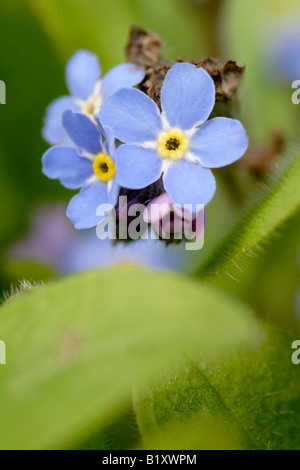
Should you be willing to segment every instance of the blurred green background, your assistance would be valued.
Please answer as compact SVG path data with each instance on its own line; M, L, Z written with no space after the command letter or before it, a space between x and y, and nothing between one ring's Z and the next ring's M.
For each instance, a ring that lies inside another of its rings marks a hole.
M246 65L246 74L238 93L237 114L247 129L252 147L258 146L268 149L272 135L277 132L284 140L284 150L274 157L269 173L295 149L299 151L300 108L291 103L291 86L274 81L265 66L265 45L276 36L278 25L295 17L300 8L299 0L136 0L12 0L0 2L0 80L5 81L7 89L7 104L0 106L0 282L1 296L22 278L37 282L55 278L59 275L46 266L11 258L7 253L10 246L29 232L32 212L42 204L62 200L66 207L71 195L70 191L63 189L59 183L48 180L41 174L41 156L48 147L40 135L46 106L57 97L67 93L64 77L65 64L73 52L80 48L86 48L98 53L104 71L125 60L124 51L130 27L134 23L157 32L163 38L165 58L200 60L208 56L236 60L239 65ZM295 296L299 290L299 272L300 220L299 212L284 225L272 240L262 246L259 251L241 261L233 276L223 276L214 283L251 306L257 317L263 319L296 337L300 332ZM249 200L268 175L262 175L258 180L244 162L232 166L229 170L217 172L218 190L215 199L207 208L208 222L204 249L195 255L195 265L199 264L234 223L245 201ZM128 421L123 417L118 420L118 429L108 427L108 432L116 433L121 446L127 446ZM94 436L98 447L102 435ZM133 413L129 405L128 413L127 417ZM88 441L86 447L93 445Z

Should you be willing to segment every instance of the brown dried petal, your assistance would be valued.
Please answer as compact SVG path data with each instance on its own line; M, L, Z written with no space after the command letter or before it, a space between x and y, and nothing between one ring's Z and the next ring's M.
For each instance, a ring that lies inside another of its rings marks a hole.
M224 63L217 59L211 58L207 58L202 61L198 62L192 62L198 67L202 67L210 74L213 79L215 83L216 89L216 97L217 101L224 101L231 100L234 96L237 90L244 75L245 71L245 66L239 67L235 61L231 60Z

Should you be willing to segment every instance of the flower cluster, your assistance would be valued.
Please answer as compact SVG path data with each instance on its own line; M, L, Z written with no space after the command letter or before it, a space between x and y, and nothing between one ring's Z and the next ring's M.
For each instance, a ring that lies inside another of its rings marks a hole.
M43 173L50 178L60 180L61 184L70 189L82 188L69 204L67 214L77 229L87 229L95 226L102 220L97 208L104 203L118 208L118 196L126 191L141 203L148 206L143 219L157 228L158 219L146 215L153 204L167 203L168 213L177 214L178 221L173 218L171 225L176 232L177 225L192 228L199 212L203 213L203 207L211 201L216 189L216 182L211 169L225 166L238 160L246 151L248 144L247 134L240 122L234 119L219 117L209 119L215 104L215 83L206 71L189 63L177 63L167 73L161 92L161 108L146 94L134 87L144 79L144 71L134 64L122 64L114 68L100 80L101 71L99 63L94 55L86 51L79 51L69 61L66 72L67 82L72 96L58 99L48 108L43 135L53 145L43 156ZM195 239L205 231L198 228L195 232ZM183 209L188 205L189 210L186 221ZM158 233L166 232L161 224ZM145 196L153 193L152 199ZM178 210L171 209L174 203Z

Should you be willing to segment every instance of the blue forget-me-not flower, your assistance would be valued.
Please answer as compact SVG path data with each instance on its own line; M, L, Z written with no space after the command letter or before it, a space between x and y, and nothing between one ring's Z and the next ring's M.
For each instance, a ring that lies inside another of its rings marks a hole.
M66 139L66 135L65 130L62 124L62 116L64 112L69 109L75 112L82 112L94 120L99 112L103 99L112 94L122 87L129 87L137 85L143 80L145 73L143 69L132 63L125 63L117 65L109 71L101 78L102 71L100 63L97 56L92 52L84 50L78 50L71 58L67 64L66 69L66 82L71 96L64 96L57 99L49 105L47 110L42 134L45 140L52 145L69 143Z
M171 68L167 74L161 92L161 111L152 99L137 89L121 89L104 101L100 111L100 121L104 128L109 127L117 139L124 143L116 150L115 159L118 170L117 180L120 186L131 189L141 189L153 183L163 176L164 187L173 201L181 206L190 204L195 212L197 204L207 204L212 198L216 189L215 179L210 169L225 166L238 160L245 152L248 146L247 134L241 123L234 119L218 117L208 120L215 104L215 85L209 74L203 69L188 63L178 63Z
M115 148L115 140L110 131L106 130L104 143L99 127L86 115L68 110L63 114L62 120L64 128L75 147L58 146L52 147L45 153L42 160L44 174L52 179L59 179L62 185L70 189L82 188L78 195L72 198L66 212L76 229L86 229L96 226L103 217L97 215L97 208L102 204L116 205L119 193L119 187L115 177L116 169L114 160Z

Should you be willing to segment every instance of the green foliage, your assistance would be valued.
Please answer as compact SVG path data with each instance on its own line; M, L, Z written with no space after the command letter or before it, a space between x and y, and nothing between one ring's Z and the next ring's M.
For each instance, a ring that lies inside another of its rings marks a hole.
M197 274L205 278L211 278L228 271L231 266L236 264L240 258L248 253L270 236L287 220L295 214L300 208L300 194L299 190L300 172L300 157L298 156L290 160L289 164L281 176L273 179L275 180L269 187L261 188L255 202L246 209L244 213L231 231L216 248L198 271Z
M14 0L14 2L1 2L0 8L1 26L0 30L1 60L0 80L5 80L7 92L7 104L0 107L0 183L2 196L0 203L0 244L2 249L16 237L20 237L26 231L26 220L35 204L47 197L52 200L63 195L64 191L57 185L56 192L51 184L41 173L41 157L46 147L41 138L41 130L43 117L46 107L55 97L65 93L63 70L57 62L46 38L34 19L23 0Z
M87 436L128 398L132 385L141 383L148 377L164 370L171 364L185 356L207 357L239 347L254 346L262 335L246 308L219 292L183 276L170 273L154 273L131 269L93 272L72 277L46 287L22 294L8 301L1 310L1 339L7 343L7 367L1 369L0 402L0 444L2 448L47 448L55 446L61 447Z
M185 424L177 421L162 427L155 433L149 436L144 441L144 446L141 446L142 449L153 450L238 450L242 449L234 433L229 434L224 431L225 425L220 419L198 419L196 416L193 420L186 420ZM139 420L139 412L137 407L137 417Z
M299 270L300 218L298 212L279 229L274 237L249 256L241 257L237 267L230 268L230 276L222 275L214 279L214 284L233 295L251 307L257 316L291 335L296 338L300 335L300 324L296 314L296 296L299 290Z
M159 441L164 445L164 439L169 439L164 430L180 424L183 428L193 421L192 433L196 431L205 436L208 421L208 436L222 436L221 440L215 443L215 448L222 449L226 438L230 441L238 438L241 448L254 450L259 449L300 449L299 437L300 427L300 379L299 370L291 363L292 348L291 350L292 339L265 325L266 340L259 349L221 357L216 361L198 361L188 362L175 370L170 374L159 377L155 384L140 390L135 395L135 408L137 415L137 420L146 448ZM220 419L224 421L213 424L213 420ZM208 441L204 440L204 449Z
M47 266L34 262L13 260L7 257L3 261L1 265L0 271L5 275L7 279L10 279L12 284L15 279L21 280L25 279L30 282L37 279L41 282L47 282L54 279L56 277L53 271Z
M300 283L297 262L300 222L300 158L287 159L287 166L258 191L229 234L216 247L216 239L226 233L233 215L256 189L252 177L242 165L217 171L218 191L208 210L208 224L204 249L194 257L197 277L214 281L214 287L190 277L168 273L152 273L136 269L120 269L82 274L40 288L33 282L52 279L54 275L48 267L7 258L4 253L8 245L26 233L26 224L33 207L43 202L72 196L57 183L47 181L41 173L40 158L47 146L39 136L45 108L56 97L67 93L64 77L64 66L70 55L78 48L88 48L99 54L104 71L124 60L124 49L131 23L137 23L158 33L163 38L165 58L173 59L180 57L196 60L211 55L233 60L246 65L246 74L239 91L241 118L251 138L266 146L271 132L277 131L288 139L295 136L299 126L298 108L291 103L291 90L273 81L265 68L264 51L267 39L272 30L276 32L283 19L294 11L298 0L227 0L223 2L199 2L180 0L16 0L0 4L1 79L7 84L7 104L0 107L0 220L0 277L6 291L24 277L33 283L33 289L25 281L0 310L0 337L7 345L7 366L0 366L0 448L7 449L79 448L84 449L124 449L141 447L136 421L146 449L299 449L299 369L291 363L291 338L265 325L259 326L250 311L297 336L299 331L295 314L295 295ZM262 245L266 247L259 257L248 257ZM238 282L222 273L231 274L236 265ZM133 387L135 416L130 403ZM221 16L215 7L222 4Z

